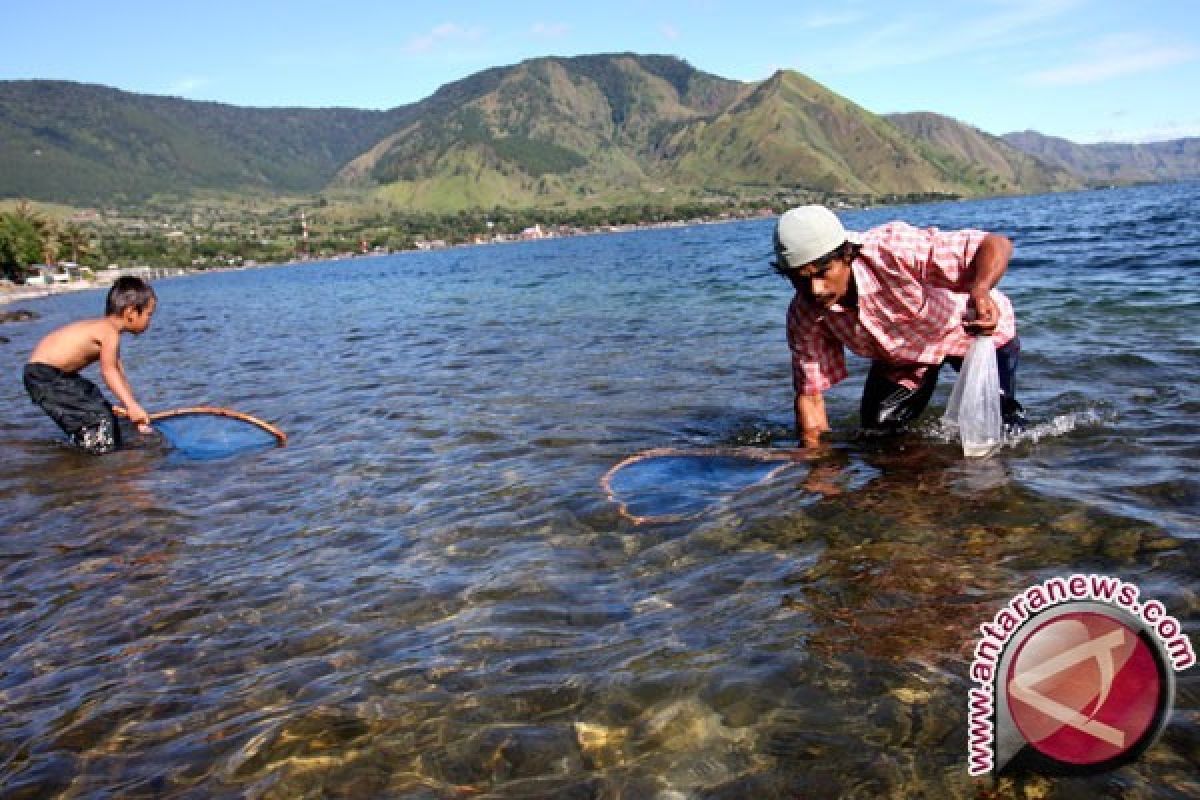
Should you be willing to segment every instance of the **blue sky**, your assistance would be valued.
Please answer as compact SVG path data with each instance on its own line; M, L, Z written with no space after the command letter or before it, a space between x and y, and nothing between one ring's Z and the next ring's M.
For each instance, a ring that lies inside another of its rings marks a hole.
M387 108L425 98L441 85L484 69L540 56L622 51L678 55L699 69L732 79L758 82L782 67L802 72L873 112L936 110L995 134L1030 129L1080 142L1157 140L1200 134L1200 0L960 0L957 8L943 0L863 0L764 2L753 0L614 0L606 3L370 2L355 0L111 2L6 2L4 46L0 48L0 79L49 78L99 83L131 91L255 106L341 106Z

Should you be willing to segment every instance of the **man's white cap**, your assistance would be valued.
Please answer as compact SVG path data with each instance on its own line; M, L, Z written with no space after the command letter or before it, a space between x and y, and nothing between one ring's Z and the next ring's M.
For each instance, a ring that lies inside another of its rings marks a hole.
M774 248L783 268L797 268L815 261L828 254L850 239L841 222L833 212L821 205L807 205L788 210L779 218L774 235Z

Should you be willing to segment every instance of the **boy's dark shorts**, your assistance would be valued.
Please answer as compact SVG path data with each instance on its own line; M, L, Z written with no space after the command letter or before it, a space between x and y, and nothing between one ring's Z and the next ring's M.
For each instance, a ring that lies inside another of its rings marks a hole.
M29 363L24 368L24 385L32 400L50 416L68 436L72 444L90 453L101 454L114 451L121 445L121 433L112 407L96 385L80 375L66 372L47 364Z

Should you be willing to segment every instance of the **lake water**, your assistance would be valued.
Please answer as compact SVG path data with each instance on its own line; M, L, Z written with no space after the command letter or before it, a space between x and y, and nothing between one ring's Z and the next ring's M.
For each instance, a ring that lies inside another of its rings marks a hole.
M158 281L159 311L149 332L122 345L126 369L144 406L229 405L273 421L291 436L287 448L201 463L138 449L96 459L69 451L20 386L20 368L36 340L53 326L102 312L103 293L92 291L21 303L41 318L0 326L0 403L0 795L7 797L790 797L972 797L982 790L966 773L966 674L978 631L1013 594L1046 577L1085 570L1123 577L1160 601L1200 643L1200 481L1200 187L1194 184L848 212L847 225L862 228L896 217L945 228L978 226L1010 235L1017 252L1003 286L1015 303L1024 349L1018 391L1032 418L1031 433L988 461L967 461L931 428L885 445L853 436L864 361L826 398L836 435L832 454L813 465L797 465L681 521L635 526L599 487L607 468L644 448L785 444L792 435L790 368L783 323L790 287L769 270L771 219L192 276ZM1136 763L1099 777L1022 776L1001 786L1002 796L1198 796L1200 689L1194 670L1179 676L1174 713L1161 740ZM954 373L947 371L928 419L945 403Z

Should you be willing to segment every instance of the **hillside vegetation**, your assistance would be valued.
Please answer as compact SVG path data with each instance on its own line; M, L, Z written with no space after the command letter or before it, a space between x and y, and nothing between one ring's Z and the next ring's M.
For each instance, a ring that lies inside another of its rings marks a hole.
M889 122L936 150L935 158L950 158L950 168L966 175L974 175L978 181L992 181L991 189L1003 192L1019 189L1029 192L1044 192L1080 188L1082 183L1079 177L1063 166L1039 159L1007 142L1003 138L984 133L976 128L941 115L927 112L885 115Z
M395 113L344 109L258 109L128 93L106 87L55 81L0 81L0 195L79 204L135 203L157 193L185 193L202 188L235 191L312 192L320 191L346 162L372 145L392 128Z
M329 197L345 208L438 213L501 208L588 209L651 203L663 207L760 199L781 191L875 202L922 196L973 196L1072 189L1086 184L1200 177L1200 139L1149 145L1079 145L1030 133L996 137L932 112L878 116L796 72L781 71L760 82L740 82L705 73L674 57L622 53L563 58L549 57L486 70L444 86L423 101L383 111L347 109L248 108L129 93L106 87L54 81L0 81L0 196L84 206L131 206L203 196L262 197L291 203L297 195Z

